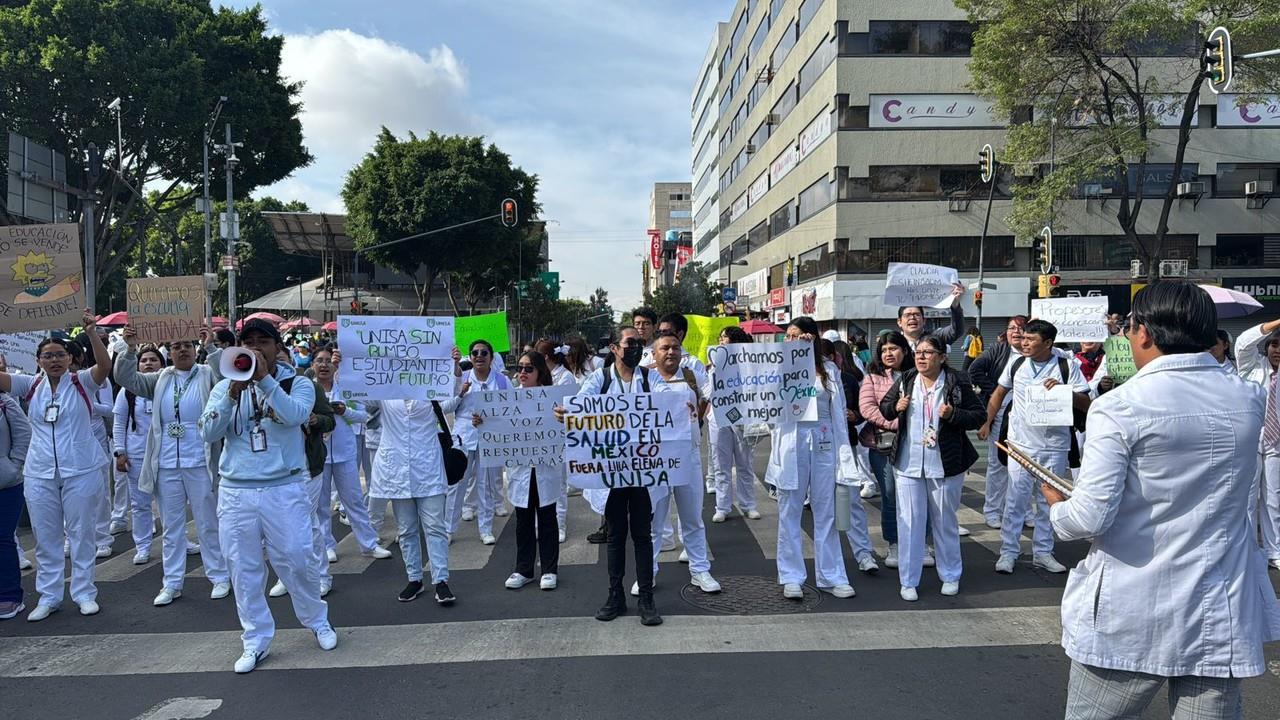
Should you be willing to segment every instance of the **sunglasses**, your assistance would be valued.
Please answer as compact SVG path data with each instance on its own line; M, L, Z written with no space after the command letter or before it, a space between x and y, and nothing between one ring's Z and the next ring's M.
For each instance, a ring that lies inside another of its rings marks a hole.
M65 352L57 352L53 353L43 353L39 355L40 359L52 361L55 360L62 360L68 358L69 354Z
M470 352L470 356L476 358L484 358L490 356L490 352L485 349L477 349Z
M527 365L521 364L522 365L517 365L516 369L517 373L521 374L532 373L536 371L535 367L531 365Z

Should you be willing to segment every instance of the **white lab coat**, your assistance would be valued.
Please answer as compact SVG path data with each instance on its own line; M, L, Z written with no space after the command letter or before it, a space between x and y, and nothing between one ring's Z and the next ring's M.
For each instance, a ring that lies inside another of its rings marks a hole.
M441 430L431 403L427 401L388 400L384 401L368 401L365 406L370 412L379 408L381 434L378 449L373 464L373 476L369 492L371 497L387 499L423 498L447 493L448 487L438 435Z
M1070 575L1062 603L1063 647L1070 658L1091 666L1165 676L1250 677L1266 671L1262 643L1280 638L1280 608L1246 516L1247 496L1258 464L1257 441L1262 426L1265 390L1227 374L1208 353L1162 356L1145 365L1131 380L1095 401L1088 415L1087 443L1072 499L1052 506L1051 523L1062 540L1093 538L1088 556Z
M812 454L807 446L800 453L800 437L819 428L819 422L798 422L777 424L771 430L772 446L765 482L784 490L794 490L798 488L797 478L802 475L808 476ZM824 367L831 384L830 397L830 422L837 473L837 484L857 485L863 476L857 465L850 440L845 416L846 404L839 371L833 363L824 360ZM815 383L822 380L815 375Z

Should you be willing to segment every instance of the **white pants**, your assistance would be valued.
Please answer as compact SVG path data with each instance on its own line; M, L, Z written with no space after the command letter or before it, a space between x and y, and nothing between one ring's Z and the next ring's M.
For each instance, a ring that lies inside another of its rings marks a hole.
M803 531L801 523L806 497L809 497L814 523L815 566L818 586L826 588L848 583L839 537L835 527L835 464L813 452L810 458L810 473L799 475L797 490L778 490L779 518L777 553L778 584L802 584L808 579L803 552ZM798 448L796 452L809 452L803 448Z
M331 487L337 492L362 552L370 552L378 545L378 537L371 525L369 511L361 492L357 461L353 459L348 461L326 463L321 476L322 488L322 497L327 497ZM332 532L332 517L331 504L317 504L316 514L325 548L332 549L336 547L336 542Z
M113 501L110 518L110 522L124 522L129 514L132 494L130 489L129 478L130 473L123 473L115 470L115 459L113 455L108 471L114 478L112 497ZM134 463L131 458L131 468Z
M362 461L365 474L362 496L368 509L371 527L380 535L385 523L386 511L389 503L387 499L374 498L369 495L372 479L370 463L372 457L376 455L377 446L370 447L365 445L363 450L364 454ZM362 434L360 442L364 442Z
M669 525L668 518L672 503L671 498L675 496L675 508L681 523L681 538L689 558L689 569L691 574L711 571L705 527L702 515L704 490L700 478L697 483L674 486L654 503L651 533L653 539L654 575L658 574L658 558L662 544L660 540Z
M127 484L131 509L132 536L137 550L149 553L155 528L155 521L153 513L153 495L142 491L139 487L139 478L143 463L143 457L129 457L129 470L125 473L117 472L117 477L124 477Z
M998 455L999 451L995 444L999 439L1003 411L1001 411L993 422L988 440L987 468L985 478L985 497L983 509L983 514L988 522L1002 520L1004 511L1009 480L1009 470L1005 465L1000 463Z
M266 599L267 571L263 552L288 589L297 620L305 627L316 631L328 624L326 603L319 597L319 579L312 561L312 501L302 480L276 486L253 488L220 487L217 508L219 531L225 545L230 566L238 616L243 630L242 639L244 651L260 652L269 648L276 627Z
M478 531L481 536L492 534L495 511L503 501L501 497L502 474L501 468L481 468L478 450L467 450L468 462L466 471L461 481L449 488L446 513L448 522L448 531L451 536L456 532L464 506L476 512Z
M310 502L312 510L309 523L311 531L311 555L317 576L326 581L331 581L332 577L329 571L324 534L322 530L320 516L323 511L329 513L331 518L332 509L329 503L329 490L324 482L325 477L323 473L313 476L303 482ZM285 576L281 575L282 581Z
M213 583L228 582L229 576L226 562L221 548L217 511L217 502L207 469L202 466L197 468L159 469L156 482L156 494L159 500L163 529L163 552L164 586L177 590L182 589L187 566L187 537L185 527L189 503L200 542L200 552L206 576Z
M40 594L39 604L57 607L64 598L65 563L63 549L63 538L69 539L71 555L71 598L77 603L96 600L97 592L94 582L96 542L96 521L106 488L101 469L84 474L50 479L25 478L24 493L36 543L36 591Z
M850 512L850 529L845 534L851 548L854 558L860 561L866 556L873 556L873 550L869 532L868 518L860 494L861 484L850 485L849 508L836 508L836 512Z
M112 453L104 451L107 458L106 464L99 476L103 484L103 492L98 495L97 514L95 524L95 543L97 548L111 548L114 543L109 529L112 512L112 500L113 486L115 481L113 473L114 469L114 458Z
M752 444L746 438L742 428L731 426L727 428L717 427L712 433L712 452L716 501L716 511L728 514L736 502L741 511L755 510L757 506L755 492L756 475L752 463Z
M929 517L933 518L931 533L935 548L937 573L942 582L958 582L962 572L962 565L958 523L956 513L959 508L964 474L941 478L920 478L898 473L896 483L897 516L899 537L899 574L901 586L914 588L918 586L922 570L926 544L926 527Z
M1034 502L1035 514L1033 541L1033 556L1052 553L1054 549L1054 535L1049 516L1047 503L1039 489L1037 480L1020 465L1011 461L1008 470L1010 479L1001 529L1001 557L1019 558L1021 536L1024 520L1030 507ZM1068 452L1049 450L1024 450L1036 462L1058 475L1064 474L1067 468Z
M1270 560L1280 559L1280 456L1269 454L1259 456L1259 470L1250 496L1249 517L1261 528L1261 544L1264 555Z
M556 502L556 511L558 523L558 528L560 533L567 533L566 525L568 494L567 473L563 468L560 473L560 493Z

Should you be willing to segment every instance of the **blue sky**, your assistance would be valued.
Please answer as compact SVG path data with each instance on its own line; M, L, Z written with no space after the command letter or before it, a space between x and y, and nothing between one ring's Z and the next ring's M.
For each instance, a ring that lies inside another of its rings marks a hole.
M381 124L399 134L430 131L486 135L527 171L539 175L542 216L550 221L552 269L561 272L565 295L585 298L597 285L605 286L616 309L627 309L640 301L639 255L645 251L649 192L653 182L690 180L690 102L696 77L718 21L724 21L734 5L731 0L422 0L265 0L262 4L273 31L286 36L283 70L290 78L304 81L304 135L317 162L261 193L306 201L316 210L341 211L340 189L347 171L369 149Z

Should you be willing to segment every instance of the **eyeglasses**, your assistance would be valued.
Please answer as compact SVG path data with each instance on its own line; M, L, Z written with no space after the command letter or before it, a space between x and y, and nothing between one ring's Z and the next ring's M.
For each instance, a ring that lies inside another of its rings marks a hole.
M470 356L474 358L484 358L490 356L490 352L485 349L477 349L470 352Z
M643 347L643 342L639 340L635 339L630 339L632 340L625 341L618 344L625 349L632 348Z
M536 367L529 365L517 365L516 369L517 373L521 374L532 373L536 371Z
M919 312L904 312L902 316L903 319L910 318L923 318L923 314Z
M65 352L57 352L53 353L42 353L39 355L39 359L52 361L57 360L63 360L69 357L69 354Z
M914 354L918 357L924 358L928 358L941 355L942 353L932 350L919 350Z
M313 359L312 364L315 366L326 366L334 364L331 359L326 358L324 359Z
M195 347L195 343L187 341L181 341L169 343L169 347L171 350L184 349L191 349Z

